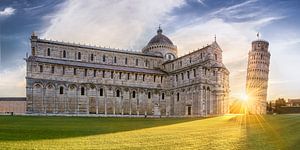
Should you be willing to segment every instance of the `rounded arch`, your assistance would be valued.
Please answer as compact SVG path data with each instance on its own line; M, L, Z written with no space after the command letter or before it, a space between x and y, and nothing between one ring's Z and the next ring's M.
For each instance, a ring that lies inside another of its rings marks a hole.
M91 83L89 84L88 84L87 88L90 90L96 90L96 85L92 83Z
M170 53L166 53L164 57L164 58L168 60L172 60L176 58L174 54Z
M163 57L163 54L160 52L154 52L153 54L157 56L159 56Z
M33 88L43 88L44 87L42 83L41 82L37 82L33 84Z
M56 86L54 86L56 85L50 82L48 83L47 83L45 87L47 88L45 89L55 89Z
M208 85L207 90L210 91L210 87Z
M69 90L76 90L78 88L76 84L70 84L68 87Z

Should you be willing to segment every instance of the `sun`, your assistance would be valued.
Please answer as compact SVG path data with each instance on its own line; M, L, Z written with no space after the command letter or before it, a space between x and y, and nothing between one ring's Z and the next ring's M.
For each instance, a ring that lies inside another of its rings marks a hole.
M246 102L246 100L247 102L249 98L247 94L243 93L244 94L241 94L240 98L241 100Z

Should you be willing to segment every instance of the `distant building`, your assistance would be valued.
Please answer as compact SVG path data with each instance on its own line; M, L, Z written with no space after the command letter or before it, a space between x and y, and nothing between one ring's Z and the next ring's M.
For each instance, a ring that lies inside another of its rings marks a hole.
M31 37L31 44L32 54L26 59L27 65L26 84L27 106L27 113L42 114L86 114L117 115L119 116L126 115L185 116L203 116L224 114L229 112L228 104L229 98L229 72L222 62L222 51L216 41L209 45L203 48L186 55L179 57L177 55L177 48L169 38L162 34L162 29L158 28L157 33L141 51L137 52L108 48L83 45L40 39L34 33Z
M24 97L1 97L0 100L0 114L25 114L26 112L26 98Z
M257 40L252 42L252 49L248 54L248 64L247 71L246 88L246 92L249 98L249 107L248 109L250 113L255 114L266 114L267 97L268 79L269 70L270 58L270 52L268 51L269 45L270 44L266 41L262 40Z
M290 107L300 107L300 99L288 99L286 105Z

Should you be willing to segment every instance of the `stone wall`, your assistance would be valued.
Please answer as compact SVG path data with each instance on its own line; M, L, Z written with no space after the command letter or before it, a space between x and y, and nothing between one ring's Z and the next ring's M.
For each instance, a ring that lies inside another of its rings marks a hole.
M17 114L25 114L26 112L26 98L0 98L0 114L5 114L9 113L12 114L10 113Z

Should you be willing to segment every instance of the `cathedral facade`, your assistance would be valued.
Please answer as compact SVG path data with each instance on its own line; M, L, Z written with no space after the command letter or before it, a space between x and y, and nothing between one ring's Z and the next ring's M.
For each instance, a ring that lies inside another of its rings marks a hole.
M108 48L68 43L42 39L33 34L31 37L31 55L26 58L27 68L26 78L27 114L94 114L106 116L200 116L220 115L228 113L229 97L229 72L222 62L222 51L216 41L207 46L180 57L177 56L177 48L168 37L162 34L162 29L158 28L157 33L142 50L141 52L137 52Z

